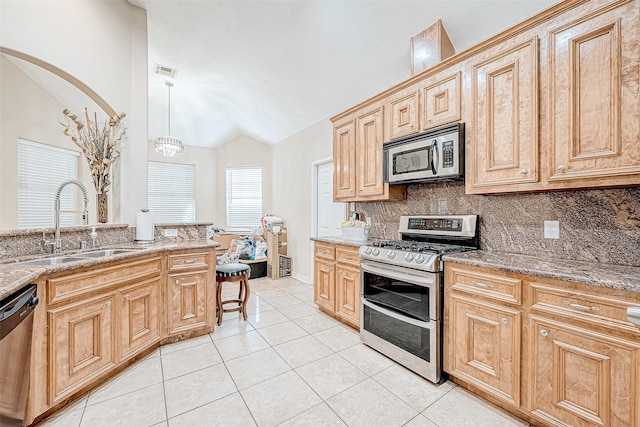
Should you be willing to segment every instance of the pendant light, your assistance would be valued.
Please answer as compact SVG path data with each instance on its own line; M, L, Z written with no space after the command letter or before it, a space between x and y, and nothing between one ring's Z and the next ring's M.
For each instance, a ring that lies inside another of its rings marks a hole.
M173 157L182 154L184 151L184 144L177 138L171 136L171 98L170 93L173 83L169 81L164 82L168 88L169 97L168 108L168 135L157 138L154 145L155 151L160 153L167 157Z

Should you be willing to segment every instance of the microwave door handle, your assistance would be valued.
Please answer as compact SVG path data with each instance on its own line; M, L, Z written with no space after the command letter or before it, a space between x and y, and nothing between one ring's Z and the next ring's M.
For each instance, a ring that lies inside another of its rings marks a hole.
M434 139L431 145L431 169L434 176L437 175L439 162L439 156L437 140L435 139Z

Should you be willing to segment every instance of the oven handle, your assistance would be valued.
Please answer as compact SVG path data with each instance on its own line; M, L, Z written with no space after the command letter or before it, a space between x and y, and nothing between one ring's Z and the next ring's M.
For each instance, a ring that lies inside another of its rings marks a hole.
M401 321L407 323L417 326L421 328L430 329L430 330L435 329L435 322L426 322L418 320L411 318L381 307L368 301L363 297L361 299L363 305L368 307L385 315Z
M423 276L414 275L398 271L390 267L385 269L376 267L368 263L361 263L361 270L364 272L369 272L377 274L384 277L388 277L424 286L435 285L434 280L428 278Z

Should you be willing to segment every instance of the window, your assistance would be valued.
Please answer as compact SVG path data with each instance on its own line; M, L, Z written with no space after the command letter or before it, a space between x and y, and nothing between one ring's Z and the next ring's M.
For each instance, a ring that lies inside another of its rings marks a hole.
M250 166L252 167L228 167L226 170L226 183L227 229L231 231L247 231L254 226L260 225L260 219L262 216L262 167Z
M148 209L154 213L154 221L159 222L195 222L195 165L157 162L148 162Z
M79 152L55 147L30 141L19 139L17 148L18 152L17 164L18 168L18 228L31 228L52 227L54 223L54 209L55 193L60 184L67 180L73 179L77 180L79 172ZM61 210L66 212L60 216L60 226L72 226L81 224L80 191L75 185L69 188L65 187L61 194Z

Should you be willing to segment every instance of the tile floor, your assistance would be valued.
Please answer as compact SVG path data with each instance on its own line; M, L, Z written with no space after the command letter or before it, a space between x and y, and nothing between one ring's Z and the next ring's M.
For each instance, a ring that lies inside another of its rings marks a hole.
M211 334L163 347L43 422L45 427L159 426L166 427L189 426L346 426L472 427L529 426L449 382L437 387L362 344L356 332L320 312L314 304L312 287L289 277L276 280L254 279L250 281L249 320L243 322L237 313L225 313L223 324Z

